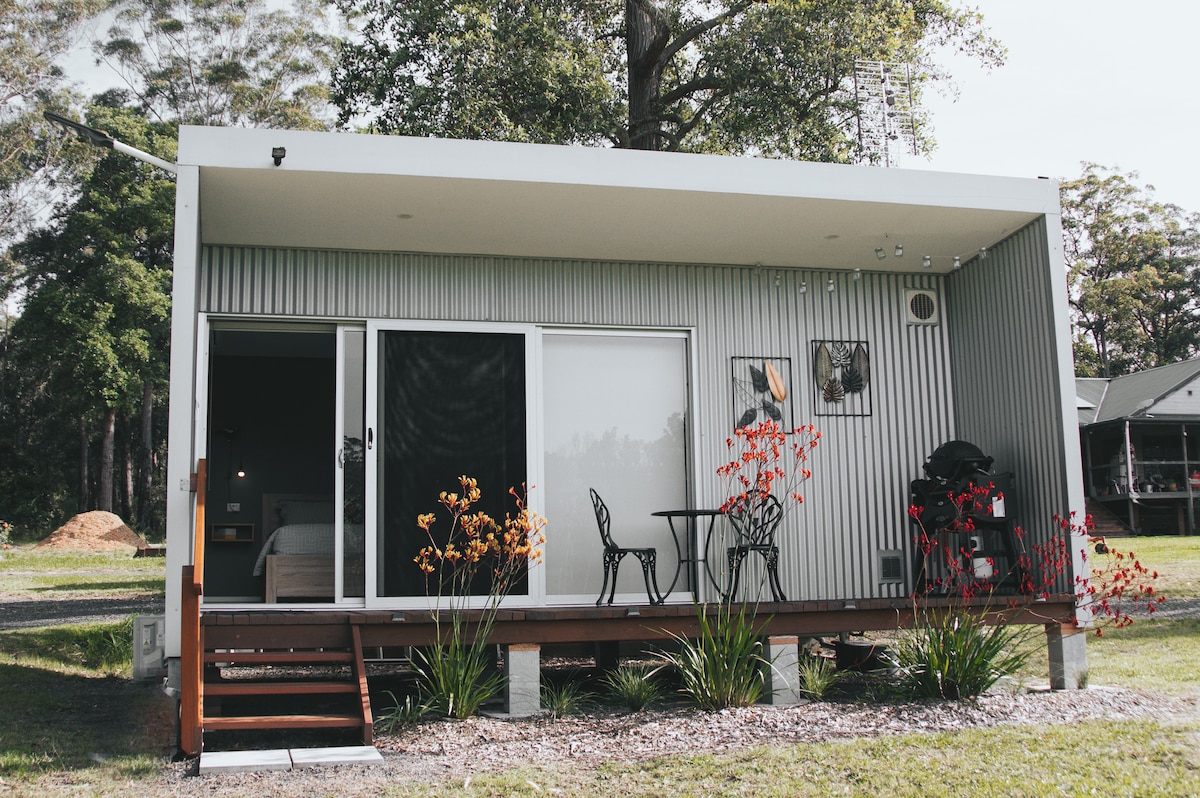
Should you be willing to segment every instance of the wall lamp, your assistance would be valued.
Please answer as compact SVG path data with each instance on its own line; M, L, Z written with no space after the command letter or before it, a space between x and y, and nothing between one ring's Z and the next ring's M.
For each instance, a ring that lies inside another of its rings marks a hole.
M271 156L276 167L280 166L287 153L285 147L272 147Z

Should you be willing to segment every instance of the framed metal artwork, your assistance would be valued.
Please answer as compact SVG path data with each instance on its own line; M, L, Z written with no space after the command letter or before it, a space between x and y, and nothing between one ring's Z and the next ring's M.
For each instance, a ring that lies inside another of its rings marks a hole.
M766 420L772 420L781 424L785 431L795 427L790 391L791 379L791 359L786 357L759 357L735 356L731 357L734 419L734 428L751 425Z
M812 377L815 387L814 413L818 416L868 416L872 414L871 377L871 368L868 342L861 341L815 340L812 345Z

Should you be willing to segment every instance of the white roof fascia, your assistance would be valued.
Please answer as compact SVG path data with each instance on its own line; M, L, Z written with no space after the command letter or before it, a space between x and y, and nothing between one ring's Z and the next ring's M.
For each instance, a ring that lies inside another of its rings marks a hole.
M406 176L499 181L819 199L1045 213L1059 212L1058 183L1050 180L791 161L777 159L626 150L610 148L301 131L185 126L180 128L178 163L209 167ZM288 154L277 168L270 157L272 147L284 147Z

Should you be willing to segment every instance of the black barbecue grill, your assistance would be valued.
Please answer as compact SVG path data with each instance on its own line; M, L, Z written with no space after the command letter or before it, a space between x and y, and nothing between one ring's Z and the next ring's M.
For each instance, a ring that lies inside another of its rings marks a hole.
M914 571L917 594L952 593L969 583L999 592L1018 592L1029 589L1029 580L1020 555L1021 547L1010 514L1012 503L1007 491L1014 475L992 471L994 459L968 441L954 440L938 446L923 466L925 478L910 482L911 504L920 510L912 518L934 543L934 551L926 558L919 542L914 546ZM951 568L938 553L946 550L952 551L960 563L958 568ZM975 491L975 498L959 507L953 499Z

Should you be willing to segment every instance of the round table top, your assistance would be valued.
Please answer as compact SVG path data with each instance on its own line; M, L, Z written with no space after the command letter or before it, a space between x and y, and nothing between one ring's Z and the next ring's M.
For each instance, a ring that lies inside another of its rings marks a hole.
M651 515L658 517L698 517L724 515L721 510L709 509L679 509L677 510L665 510L652 512Z

